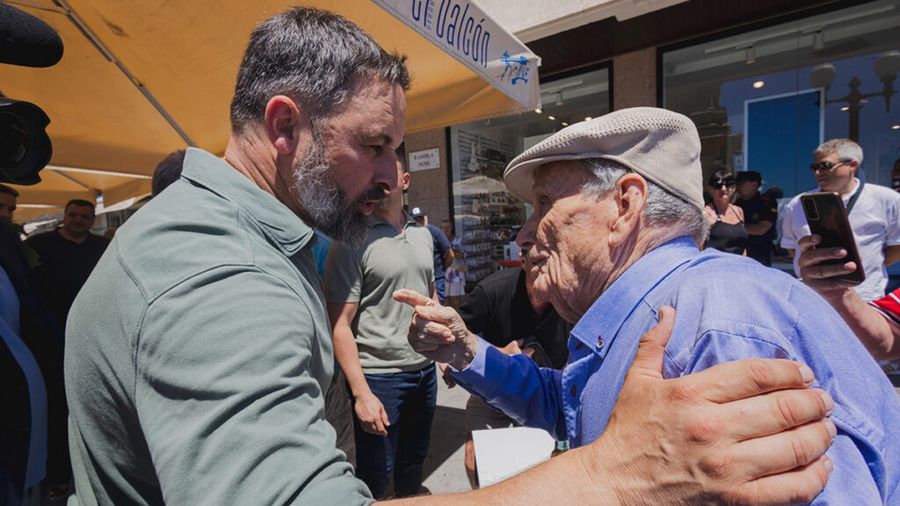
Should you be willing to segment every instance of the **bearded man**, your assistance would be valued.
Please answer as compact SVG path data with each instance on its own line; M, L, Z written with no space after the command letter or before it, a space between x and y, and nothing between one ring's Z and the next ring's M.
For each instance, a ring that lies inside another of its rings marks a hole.
M542 428L577 448L622 430L612 406L648 394L621 389L629 366L638 349L638 336L660 321L672 325L672 306L679 312L663 361L664 376L671 378L700 371L726 361L753 358L786 358L808 363L832 398L832 421L821 429L837 437L827 453L835 469L825 490L815 500L815 504L896 504L900 499L900 467L893 456L900 452L900 408L893 388L850 329L824 300L797 280L744 257L697 249L706 236L700 162L700 139L692 121L683 115L657 108L625 109L568 127L524 152L510 163L503 176L511 193L533 204L533 212L516 238L536 270L533 291L550 302L561 316L575 325L570 335L568 364L562 371L540 368L525 357L506 355L468 331L454 310L436 306L427 298L404 291L394 297L418 306L409 337L415 349L437 360L451 363L453 380L525 425ZM670 494L681 486L682 475L661 473L653 478L672 484L668 492L640 494L641 499L654 504L675 504ZM663 424L643 435L645 439L658 442L660 454L669 454L669 427ZM701 440L722 430L711 420ZM782 415L756 416L757 423L768 424ZM809 503L813 496L797 496L793 501ZM730 460L723 456L713 469Z
M253 33L240 68L231 109L232 134L222 159L195 148L186 152L182 177L134 215L119 231L73 305L67 329L66 388L70 410L70 440L77 497L82 504L347 504L371 504L372 496L336 448L334 429L325 421L323 395L333 374L334 360L328 316L311 248L314 226L339 241L358 245L366 235L366 220L381 198L397 190L397 149L403 139L408 73L401 58L386 53L360 28L341 17L315 9L295 8L263 22ZM828 439L810 440L804 424L825 415L820 391L806 388L814 377L808 368L785 361L732 364L686 378L659 379L658 346L634 362L637 372L626 386L650 394L616 410L616 416L627 422L618 436L573 452L531 470L526 478L466 494L425 498L429 504L564 503L598 504L642 483L640 476L673 467L686 472L724 452L734 457L721 476L698 473L690 493L716 498L739 489L750 502L783 502L799 490L818 491L827 477L820 461L796 471L768 455L733 454L738 438L765 441L777 433L776 456L790 456L795 442L809 448L811 461L826 451ZM666 420L676 458L635 463L632 458L656 451L627 434L644 434L658 420ZM692 433L696 415L729 421L719 438L699 443ZM743 413L764 413L787 404L791 415L765 427L748 423ZM760 472L791 479L761 489L750 482ZM602 466L627 466L622 473L595 473ZM690 388L699 394L675 399L670 393ZM650 332L646 342L658 343L666 334Z

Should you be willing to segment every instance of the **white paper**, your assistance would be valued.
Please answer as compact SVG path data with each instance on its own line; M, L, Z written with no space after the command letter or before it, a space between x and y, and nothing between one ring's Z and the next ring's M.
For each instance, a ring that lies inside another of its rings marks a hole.
M555 440L549 433L541 429L522 427L507 428L486 430L476 430L472 432L478 478L481 487L485 487L516 475L550 458L551 454L555 447Z

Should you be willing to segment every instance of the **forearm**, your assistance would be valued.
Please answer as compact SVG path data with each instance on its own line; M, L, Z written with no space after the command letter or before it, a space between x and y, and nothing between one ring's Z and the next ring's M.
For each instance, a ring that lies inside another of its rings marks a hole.
M769 221L763 221L753 224L745 224L745 227L749 235L756 236L761 236L767 233L772 227L773 223Z
M886 360L900 357L900 342L897 338L900 329L881 314L862 300L855 290L849 289L843 292L842 296L828 299L829 302L841 316L872 355L879 360Z
M352 395L356 397L370 392L369 387L364 375L359 358L359 353L352 330L347 325L336 325L333 331L333 336L335 355L340 366L347 379Z
M422 504L435 505L460 505L503 504L518 505L575 504L617 505L621 503L611 488L610 476L602 471L595 461L594 451L591 447L572 450L553 458L514 477L488 487L464 493L412 498L384 503L376 503L394 506L410 506Z
M453 250L452 249L448 249L444 256L443 263L444 268L447 269L452 263L454 259L455 255Z
M478 395L491 405L497 408L524 425L544 429L560 439L567 437L560 396L561 371L540 368L530 359L521 355L508 356L498 349L481 340L476 356L467 369L453 371L453 379L467 390Z

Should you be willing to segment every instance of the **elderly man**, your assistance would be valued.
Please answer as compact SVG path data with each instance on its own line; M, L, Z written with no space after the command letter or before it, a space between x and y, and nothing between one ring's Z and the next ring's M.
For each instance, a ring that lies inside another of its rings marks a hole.
M366 235L366 220L384 196L396 190L396 150L403 138L408 74L401 58L386 53L363 30L341 17L315 9L295 8L264 21L253 33L240 68L231 109L232 134L222 159L199 149L187 150L182 177L140 210L121 229L74 303L67 328L66 389L70 406L70 437L77 495L84 504L369 504L372 496L335 447L335 433L324 417L323 393L331 380L334 362L327 312L311 249L314 226L340 241L358 245ZM621 431L529 471L528 476L469 494L427 498L428 504L546 503L552 500L585 504L614 501L617 495L647 489L672 491L672 499L738 497L753 503L777 503L822 489L826 478L825 405L821 390L805 389L815 377L809 368L786 361L732 363L692 376L670 380L660 378L661 346L668 330L664 326L645 335L646 351L637 358L624 388L642 392L614 410ZM660 461L657 443L643 437L656 423L666 423L670 455ZM653 478L663 471L684 480L682 488ZM776 412L779 406L791 406L781 419L745 415ZM710 425L723 431L697 440L698 427ZM731 457L727 467L698 468L724 456ZM747 439L767 453L745 453ZM810 449L798 461L793 448ZM760 483L755 477L781 473Z
M671 323L671 305L679 311L663 362L664 376L676 377L734 359L778 357L808 362L833 400L833 419L814 437L827 438L826 431L837 435L829 452L835 471L816 503L896 504L900 499L900 469L894 456L900 452L900 408L890 384L841 319L819 296L791 277L771 271L749 259L696 248L707 232L703 216L699 137L692 121L681 115L652 107L618 111L562 130L514 159L504 174L511 193L533 203L534 211L517 238L537 271L534 290L548 298L563 317L576 324L571 333L568 366L561 372L539 368L525 358L505 355L465 329L453 310L434 306L407 291L395 295L398 299L419 304L410 335L411 343L424 354L452 363L454 380L526 425L543 428L579 447L620 429L612 409L615 403L630 402L632 393L620 390L638 346L637 337L659 321ZM665 442L669 428L662 424L644 436ZM714 437L721 428L710 423L698 438ZM650 503L670 503L667 495L651 495ZM736 302L733 286L740 286L744 304ZM767 424L775 420L755 415L756 423ZM813 497L800 495L794 500L809 501ZM714 469L728 461L724 455ZM665 475L677 483L680 477Z
M884 294L888 279L886 267L900 260L900 194L882 186L865 183L856 177L863 160L863 149L855 142L849 139L832 139L820 145L813 153L814 160L810 167L819 185L818 191L839 193L847 209L849 221L856 241L866 279L854 289L863 299L869 301L881 298ZM797 275L801 274L799 262L800 253L799 240L811 233L801 205L801 194L794 197L784 208L781 245L794 255L794 270Z

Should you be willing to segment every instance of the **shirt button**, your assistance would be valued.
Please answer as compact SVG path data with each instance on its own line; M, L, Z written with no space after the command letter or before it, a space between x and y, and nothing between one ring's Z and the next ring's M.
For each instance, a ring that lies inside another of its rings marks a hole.
M575 385L572 385L570 391L572 396L575 397L577 392L577 389Z
M598 336L597 339L597 344L596 346L598 350L602 349L604 345L603 339L602 336Z

